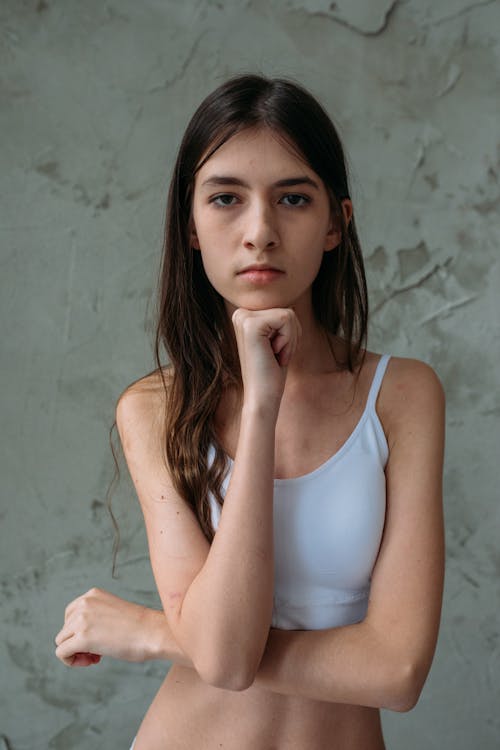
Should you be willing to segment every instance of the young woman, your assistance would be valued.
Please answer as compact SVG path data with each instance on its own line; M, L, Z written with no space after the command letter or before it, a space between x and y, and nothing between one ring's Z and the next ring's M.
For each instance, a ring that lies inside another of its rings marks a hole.
M439 626L443 581L442 471L444 436L444 392L433 369L421 362L366 350L367 304L364 273L342 147L334 126L319 103L301 87L287 80L244 75L232 78L207 97L189 123L176 161L169 197L160 288L156 350L158 369L130 386L119 399L115 416L122 445L145 519L151 562L164 612L153 611L93 588L66 608L64 625L56 639L56 655L69 666L90 665L105 655L135 661L162 657L173 662L137 733L134 750L354 750L384 749L379 708L405 712L415 706L431 665ZM160 365L159 345L165 345L171 366Z

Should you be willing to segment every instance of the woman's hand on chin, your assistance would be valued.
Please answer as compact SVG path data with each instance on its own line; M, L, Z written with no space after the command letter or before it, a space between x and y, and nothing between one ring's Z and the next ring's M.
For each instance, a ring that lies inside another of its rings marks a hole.
M252 404L261 404L266 408L278 406L282 398L287 374L287 367L297 348L303 329L293 308L275 308L259 310L249 310L237 307L232 316L241 368L245 402Z

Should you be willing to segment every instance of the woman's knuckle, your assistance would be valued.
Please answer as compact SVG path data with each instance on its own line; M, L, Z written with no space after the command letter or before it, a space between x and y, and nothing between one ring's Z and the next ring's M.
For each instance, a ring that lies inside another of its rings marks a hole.
M77 619L79 623L80 622L85 621L88 615L88 613L90 609L90 604L87 599L86 601L83 601L78 613Z

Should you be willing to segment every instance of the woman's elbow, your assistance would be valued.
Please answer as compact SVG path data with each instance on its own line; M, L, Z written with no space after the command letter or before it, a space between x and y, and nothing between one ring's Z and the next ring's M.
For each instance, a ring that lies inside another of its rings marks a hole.
M392 683L390 693L388 697L387 704L384 708L397 712L408 712L414 708L418 702L427 676L427 670L423 675L423 670L413 663L407 663L399 671L399 673Z
M254 681L256 673L255 670L243 668L241 666L229 665L224 665L221 660L216 661L218 662L205 665L201 665L197 670L200 677L205 683L218 688L233 691L243 691L249 688Z
M252 685L254 678L250 678L246 675L240 675L236 673L229 675L220 675L210 676L210 679L204 681L208 683L208 684L221 689L233 691L243 691L247 689Z
M257 674L265 645L258 649L255 642L247 644L241 638L238 643L226 637L216 639L212 636L207 637L206 633L202 640L198 641L196 651L196 656L193 660L193 665L201 679L207 684L217 688L234 691L243 691L249 688L253 683Z

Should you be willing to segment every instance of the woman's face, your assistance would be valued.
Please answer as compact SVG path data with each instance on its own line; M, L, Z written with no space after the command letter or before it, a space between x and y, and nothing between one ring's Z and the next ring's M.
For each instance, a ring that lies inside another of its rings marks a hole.
M193 194L191 245L201 252L203 265L209 281L225 300L229 316L238 307L254 310L276 307L294 307L298 313L302 306L311 304L311 286L319 270L324 252L332 250L341 240L338 220L333 225L328 195L322 181L311 168L280 141L269 128L260 128L241 132L232 137L216 151L197 173ZM251 275L241 271L253 264L275 267L280 273Z

